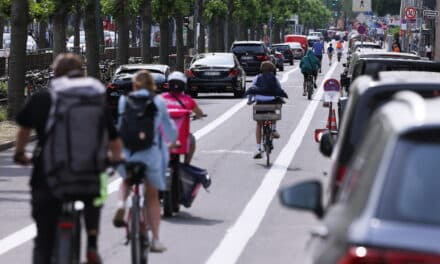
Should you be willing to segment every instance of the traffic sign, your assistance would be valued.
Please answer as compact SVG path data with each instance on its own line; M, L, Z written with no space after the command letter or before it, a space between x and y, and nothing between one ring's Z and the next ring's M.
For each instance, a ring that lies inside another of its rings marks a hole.
M367 33L366 32L367 30L365 26L361 25L359 26L358 26L357 30L359 34L363 35Z
M440 12L439 11L431 10L423 10L423 15L424 17L433 18L438 17L440 14Z
M325 81L324 86L324 91L326 92L330 92L334 91L339 92L340 90L340 84L338 80L336 79L329 79Z
M406 18L411 20L412 19L416 19L417 15L417 11L416 8L412 7L407 7L405 10L405 12Z

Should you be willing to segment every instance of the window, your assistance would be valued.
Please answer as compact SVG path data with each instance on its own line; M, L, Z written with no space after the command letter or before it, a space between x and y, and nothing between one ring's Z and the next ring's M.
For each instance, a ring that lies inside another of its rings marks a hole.
M233 67L234 65L234 60L232 54L225 54L221 55L219 54L215 55L209 54L203 54L198 56L195 60L193 64L193 66L197 67L198 66L224 66Z
M409 222L434 225L440 225L440 164L439 160L440 152L440 141L439 136L440 130L414 134L406 137L398 144L387 175L387 179L383 190L380 205L378 212L378 217L382 219L397 221Z
M263 45L249 44L238 44L233 46L232 51L235 53L244 54L242 53L258 54L265 53L265 49Z

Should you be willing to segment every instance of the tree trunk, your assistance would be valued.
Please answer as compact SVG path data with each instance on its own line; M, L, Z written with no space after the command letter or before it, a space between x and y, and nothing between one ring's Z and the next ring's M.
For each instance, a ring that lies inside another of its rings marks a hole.
M60 4L54 14L53 19L53 57L55 58L58 54L63 53L66 51L66 22L67 8L64 4Z
M206 44L205 39L206 34L205 29L205 20L203 15L204 5L203 6L204 1L202 0L195 0L200 2L198 2L199 6L199 17L200 29L198 41L198 53L204 53Z
M74 34L74 52L79 53L80 53L80 28L82 12L81 8L82 7L78 4L75 5L75 10L73 22ZM85 14L87 16L88 9L87 11L86 9Z
M233 8L233 0L229 0L228 3L228 5L230 8L227 15L226 20L227 39L226 43L227 47L225 48L229 49L234 41L235 39L234 29Z
M176 20L176 70L183 72L184 70L184 61L185 57L184 50L183 26L184 20L183 15L179 15L175 18Z
M214 31L215 22L210 22L208 26L208 52L215 52L215 29Z
M14 120L24 101L25 73L27 29L28 19L28 13L29 7L28 0L12 0L11 27L11 39L9 63L8 97L8 120Z
M248 40L248 36L247 27L244 23L240 23L240 36L239 40Z
M273 26L272 39L272 43L279 43L281 42L280 37L280 25L276 23L275 22Z
M218 17L217 24L217 51L220 52L224 52L225 50L225 20L224 22L225 17L221 16L223 17Z
M1 16L0 17L0 49L3 49L3 36L5 24L5 18Z
M169 36L169 26L168 15L163 13L160 17L160 41L159 54L160 58L159 59L161 64L164 64L168 65L169 63L169 45L170 41Z
M125 10L123 10L120 15L117 19L118 31L118 41L117 60L117 64L119 65L128 64L129 56L129 30L128 19L125 14Z
M142 37L141 35L142 43L141 54L143 62L144 63L151 63L151 51L150 47L151 39L151 31L152 17L151 0L143 0L142 13Z
M96 12L95 14L96 6L96 0L87 0L85 8L85 19L84 24L86 43L87 72L87 75L93 77L98 78L100 77L99 66L99 40L98 33L96 30L97 27L96 22Z
M102 54L104 53L105 43L104 31L103 20L101 16L101 9L102 9L100 0L96 0L96 26L98 34L98 41L99 49L100 53L98 54Z
M131 47L137 47L137 27L136 23L137 23L135 15L130 21L130 30L131 34L130 43Z
M46 37L47 25L47 21L41 21L40 20L39 25L37 44L39 49L47 49L48 45L48 43Z
M261 24L258 24L256 30L256 36L257 40L262 40L263 34L263 32L264 34L263 29Z

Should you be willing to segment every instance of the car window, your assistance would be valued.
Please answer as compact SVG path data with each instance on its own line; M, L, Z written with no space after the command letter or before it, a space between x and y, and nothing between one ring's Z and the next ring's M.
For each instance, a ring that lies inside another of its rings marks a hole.
M265 49L263 45L247 44L238 44L233 46L232 51L235 53L243 53L258 54L265 53Z
M275 46L271 47L275 50L280 51L287 51L289 48L289 46L285 45L281 46Z
M364 68L365 63L364 63L361 61L360 61L354 65L353 73L352 77L352 81L353 81L358 77L364 74L363 70Z
M130 74L128 75L134 74L141 70L146 70L143 68L136 68L132 69L122 69L117 71L116 74L119 75L123 75ZM159 70L153 69L145 69L152 73L157 73L162 74L164 73Z
M218 65L227 66L231 66L231 68L234 64L234 60L232 56L233 55L221 55L217 54L217 55L206 54L202 54L197 57L194 61L192 66L203 66L207 65L212 66Z
M439 160L440 152L440 140L438 136L440 132L439 130L426 133L419 133L406 137L400 141L395 150L387 176L382 195L380 206L378 210L378 218L387 220L425 224L436 225L440 225L440 176L439 178L440 164Z

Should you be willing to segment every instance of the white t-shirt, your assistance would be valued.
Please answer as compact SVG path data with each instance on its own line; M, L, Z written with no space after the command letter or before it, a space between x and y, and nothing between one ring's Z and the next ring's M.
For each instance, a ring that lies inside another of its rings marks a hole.
M432 48L430 46L426 46L426 52L432 52Z

